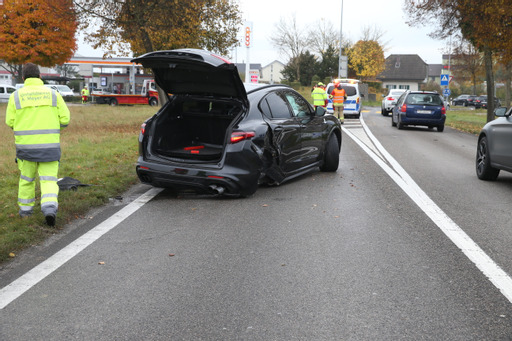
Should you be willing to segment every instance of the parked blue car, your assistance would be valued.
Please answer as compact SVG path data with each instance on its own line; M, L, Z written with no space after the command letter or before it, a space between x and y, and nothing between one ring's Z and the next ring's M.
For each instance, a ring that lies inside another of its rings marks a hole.
M412 125L415 126L426 126L430 129L436 127L439 132L443 132L446 118L446 108L443 99L437 92L417 91L412 91L408 90L403 94L399 98L396 105L393 109L392 114L392 125L402 129L406 126Z

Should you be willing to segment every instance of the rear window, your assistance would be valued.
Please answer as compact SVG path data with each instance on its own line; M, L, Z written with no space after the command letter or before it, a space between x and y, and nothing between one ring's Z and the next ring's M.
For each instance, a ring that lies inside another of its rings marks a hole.
M353 86L348 86L342 85L342 87L345 91L346 92L346 96L353 96L357 94L356 88Z
M410 94L406 99L405 103L407 104L416 105L443 105L443 103L439 95L431 94Z
M341 84L342 88L345 90L346 94L346 96L353 96L357 94L356 88L354 86L346 85ZM330 85L329 87L328 85L327 92L328 94L332 93L333 89L334 89L334 85Z

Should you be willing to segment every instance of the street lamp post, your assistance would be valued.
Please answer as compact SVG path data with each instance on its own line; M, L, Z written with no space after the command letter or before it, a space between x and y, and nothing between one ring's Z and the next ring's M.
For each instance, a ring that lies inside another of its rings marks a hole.
M339 41L340 39L339 46L339 59L338 74L338 78L346 78L347 76L347 57L343 56L342 49L342 39L343 35L342 32L343 12L343 0L341 0L341 7L340 28L340 36Z
M339 41L340 39L339 46L339 61L338 74L338 78L341 78L342 62L342 31L343 13L343 0L341 0L341 7L340 26L340 36Z

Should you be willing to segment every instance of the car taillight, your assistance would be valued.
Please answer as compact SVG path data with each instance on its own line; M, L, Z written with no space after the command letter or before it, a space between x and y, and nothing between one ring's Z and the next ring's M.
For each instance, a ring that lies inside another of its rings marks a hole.
M232 144L240 142L244 140L249 139L255 136L255 133L253 132L236 131L231 134L231 138L230 141Z
M443 106L441 110L441 114L445 115L446 113L446 108Z
M144 135L145 135L146 122L145 124L144 122L141 126L141 134Z
M392 101L395 99L392 97L388 97L387 99L388 101Z
M400 110L402 111L400 112L406 112L407 108L406 104L403 104Z

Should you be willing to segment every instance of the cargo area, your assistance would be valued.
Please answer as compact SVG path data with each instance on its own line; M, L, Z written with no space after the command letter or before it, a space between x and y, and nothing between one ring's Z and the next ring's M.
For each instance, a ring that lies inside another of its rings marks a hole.
M152 124L155 128L152 141L152 151L161 156L188 160L213 161L219 160L222 156L224 147L228 138L227 133L233 122L241 112L241 107L239 103L231 101L214 101L196 100L189 98L175 98L167 108L165 112L161 112Z

